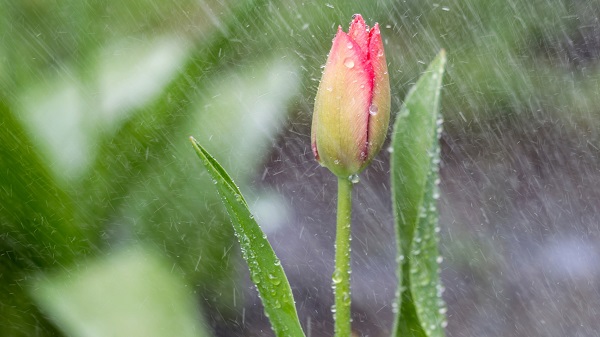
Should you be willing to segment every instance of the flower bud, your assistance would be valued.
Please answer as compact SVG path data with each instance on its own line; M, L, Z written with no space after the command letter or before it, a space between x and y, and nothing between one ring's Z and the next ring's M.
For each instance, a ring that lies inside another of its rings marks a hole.
M315 101L311 132L312 150L318 162L329 169L337 176L346 177L361 172L381 149L386 136L390 115L390 88L387 67L379 27L377 23L370 29L359 14L353 17L348 34L339 27L326 63Z

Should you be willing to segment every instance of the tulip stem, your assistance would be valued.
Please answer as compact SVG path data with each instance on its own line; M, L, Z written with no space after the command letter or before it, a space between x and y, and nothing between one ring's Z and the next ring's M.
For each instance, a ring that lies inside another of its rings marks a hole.
M350 281L350 252L351 230L351 212L352 204L351 195L353 182L349 178L338 177L338 194L336 240L335 257L335 270L332 277L334 293L335 293L335 304L333 309L335 325L335 337L347 337L351 336L351 313L350 306L351 302Z

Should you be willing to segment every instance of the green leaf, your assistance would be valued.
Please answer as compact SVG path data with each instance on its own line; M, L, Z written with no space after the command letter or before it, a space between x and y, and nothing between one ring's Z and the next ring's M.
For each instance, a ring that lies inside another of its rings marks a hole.
M164 158L172 155L171 141L176 130L190 122L189 118L193 115L195 93L207 91L215 82L207 75L214 73L220 75L220 69L225 64L247 58L247 51L238 52L239 45L237 37L254 35L260 30L259 21L254 20L252 25L246 24L247 20L261 16L267 0L246 0L237 2L230 13L220 21L220 29L216 29L206 36L191 50L187 61L171 82L164 87L160 94L143 107L137 108L127 113L130 117L113 133L107 134L99 143L95 161L91 165L88 174L74 190L77 194L73 197L78 201L78 222L87 224L86 229L94 236L103 231L107 221L113 214L115 206L122 202L127 191L143 179L154 158Z
M118 252L98 261L94 261L77 270L69 271L37 281L29 291L38 304L57 325L69 336L133 336L147 337L171 336L194 337L208 336L199 320L199 310L190 291L171 271L172 267L157 255L147 250L136 248Z
M392 192L398 244L398 272L399 288L396 305L398 312L394 330L395 336L420 336L435 337L444 335L443 326L445 326L444 303L441 297L442 288L439 277L438 224L437 200L439 195L438 188L438 166L440 159L439 135L441 126L441 119L439 113L439 104L443 73L446 60L443 49L408 94L395 122L392 142L391 169Z
M265 309L265 314L270 319L273 329L277 336L304 336L299 322L291 289L286 276L280 262L264 234L250 212L248 206L239 189L224 169L194 138L190 137L193 147L210 175L229 214L244 257L249 267L251 278L257 288Z
M13 264L21 269L45 268L69 263L86 251L88 243L79 228L73 223L73 205L70 198L54 179L42 162L38 150L32 143L12 109L0 98L0 170L1 174L0 185L0 222L2 229L0 236L0 256L4 254L6 264ZM0 275L4 270L0 265Z

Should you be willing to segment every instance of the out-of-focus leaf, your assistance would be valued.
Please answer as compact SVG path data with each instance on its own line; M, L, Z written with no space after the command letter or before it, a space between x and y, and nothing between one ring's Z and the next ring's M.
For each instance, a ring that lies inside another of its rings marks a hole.
M2 257L22 266L23 269L60 265L71 262L74 258L82 254L87 243L80 231L73 223L73 206L69 197L55 182L47 170L42 164L37 151L33 146L9 107L0 100L0 172L0 253Z
M244 185L238 177L249 173L249 168L253 168L263 163L263 155L270 150L288 117L288 107L292 98L298 95L299 87L299 69L293 64L284 60L268 58L252 59L254 66L223 73L218 80L214 81L213 86L200 96L195 107L194 120L184 129L189 133L198 135L197 140L220 161L226 165L230 174L237 177L239 184ZM185 148L189 151L189 145Z
M216 187L229 214L244 257L248 264L252 280L256 285L267 315L277 336L304 336L299 322L291 289L281 264L263 232L254 219L242 194L231 178L219 163L194 139L190 138L194 148L206 169L214 181Z
M178 74L164 89L161 96L146 106L131 113L129 118L115 134L109 135L101 142L95 162L91 167L89 174L75 191L83 194L77 196L82 207L80 222L88 224L92 233L98 233L111 215L116 204L122 202L123 195L127 193L132 183L142 179L150 161L170 154L173 131L187 122L191 116L192 98L211 82L206 80L211 70L236 55L236 43L231 37L247 36L248 30L257 29L256 24L244 25L247 18L259 17L264 0L250 0L238 5L222 23L219 30L202 40L198 47L190 51L190 57Z
M392 142L391 169L392 192L398 244L398 270L399 288L396 305L398 312L393 335L401 337L416 336L436 337L445 335L443 329L445 323L444 304L441 298L442 287L439 278L438 255L438 214L437 210L438 188L438 168L440 157L439 136L441 125L439 106L442 79L446 58L443 49L408 94L395 123Z
M149 41L131 41L116 43L98 50L98 55L89 67L87 77L66 76L60 72L46 75L41 79L23 88L16 98L20 102L18 115L29 134L35 134L34 142L44 155L49 167L60 182L77 182L93 162L95 155L97 142L118 129L134 110L149 104L176 75L187 58L187 40L176 36L154 38ZM122 55L124 48L128 53Z
M81 337L104 336L145 337L174 336L191 337L208 336L200 322L199 310L194 302L194 298L182 281L171 273L171 266L150 251L139 248L135 248L112 254L98 261L91 262L80 269L62 273L37 281L29 291L43 310L67 335Z
M229 172L236 177L236 183L243 188L257 173L264 160L264 155L270 148L287 119L290 98L297 94L298 86L297 69L284 61L268 62L259 67L247 67L234 71L223 72L206 91L194 95L189 121L172 131L168 154L156 155L150 150L142 172L127 182L130 186L121 199L114 202L113 218L114 222L109 225L108 240L113 242L134 238L148 242L159 243L186 275L188 280L201 290L205 304L219 311L223 316L232 317L239 314L240 297L234 293L243 293L242 284L235 284L235 279L230 276L236 264L230 262L231 254L225 254L224 248L233 245L235 240L232 227L227 224L228 218L219 198L212 189L212 182L207 175L199 175L191 167L196 167L198 159L185 136L198 133L200 142L221 162L227 165ZM236 257L237 251L226 249Z

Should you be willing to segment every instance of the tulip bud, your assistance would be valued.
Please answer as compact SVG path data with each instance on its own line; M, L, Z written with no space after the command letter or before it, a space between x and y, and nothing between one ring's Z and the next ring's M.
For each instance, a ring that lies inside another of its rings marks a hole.
M312 150L318 162L340 177L347 177L361 172L380 150L385 139L390 117L390 88L386 62L379 27L377 23L370 29L359 14L353 17L348 34L339 27L326 63L315 101L311 133Z

